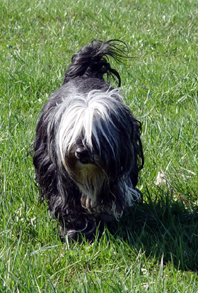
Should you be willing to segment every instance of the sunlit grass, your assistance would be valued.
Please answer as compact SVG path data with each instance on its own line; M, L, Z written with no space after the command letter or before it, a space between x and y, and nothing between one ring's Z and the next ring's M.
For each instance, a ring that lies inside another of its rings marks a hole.
M0 0L1 31L0 46L0 103L1 107L0 124L1 129L0 146L0 281L0 292L147 292L198 292L198 249L197 179L198 161L198 100L197 47L198 33L197 22L198 10L196 1L144 1L71 1L22 1ZM118 223L114 223L106 227L101 239L93 244L74 244L68 247L60 242L57 222L49 218L46 205L38 202L38 189L34 182L34 170L30 153L39 112L51 93L61 85L65 71L73 54L83 45L96 38L104 40L116 38L126 42L132 59L125 60L124 64L114 64L120 73L127 104L143 124L142 135L145 157L145 166L140 175L139 187L143 194L144 202L133 209ZM159 171L165 178L161 185L155 185Z

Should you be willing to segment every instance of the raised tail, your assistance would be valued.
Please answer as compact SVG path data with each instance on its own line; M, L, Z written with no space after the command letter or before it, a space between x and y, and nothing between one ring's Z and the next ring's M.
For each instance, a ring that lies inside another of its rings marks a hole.
M118 82L118 88L121 84L121 79L119 73L114 69L110 65L108 60L110 56L118 62L120 62L122 58L126 58L128 50L126 45L124 42L117 40L111 40L104 42L97 40L92 40L89 45L81 48L78 52L74 54L72 58L72 62L69 66L67 71L66 71L64 80L63 85L71 79L81 76L92 77L103 79L103 75L107 74L107 78L111 75L114 79L116 78Z

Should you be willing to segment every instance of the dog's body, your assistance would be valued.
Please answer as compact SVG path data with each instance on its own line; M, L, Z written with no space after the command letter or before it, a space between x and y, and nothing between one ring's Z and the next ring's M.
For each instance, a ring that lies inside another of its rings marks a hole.
M108 55L119 60L122 54L122 45L116 41L101 42L93 41L73 56L71 64L66 72L63 85L55 92L43 108L41 116L37 125L36 136L34 144L34 156L33 160L36 171L36 179L40 187L42 197L47 200L50 212L60 221L62 230L61 234L63 238L66 234L68 238L78 239L82 233L87 240L92 240L99 221L108 221L112 219L121 217L125 209L141 199L141 194L135 187L138 180L138 171L143 167L143 157L142 146L140 138L141 126L124 103L118 89L113 89L103 78L104 74L113 75L118 79L120 87L120 77L117 71L111 68L107 60Z

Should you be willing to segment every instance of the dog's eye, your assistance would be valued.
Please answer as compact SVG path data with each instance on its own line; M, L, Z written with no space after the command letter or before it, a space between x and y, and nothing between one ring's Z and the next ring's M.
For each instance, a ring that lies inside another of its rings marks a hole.
M81 148L77 148L79 149L76 149L75 155L78 160L83 164L88 164L90 162L90 158L89 153L86 149Z

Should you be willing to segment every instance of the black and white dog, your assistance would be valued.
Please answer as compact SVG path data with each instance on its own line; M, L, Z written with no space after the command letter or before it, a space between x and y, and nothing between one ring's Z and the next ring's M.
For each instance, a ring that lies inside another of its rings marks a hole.
M116 40L112 40L105 42L94 40L88 45L72 56L72 62L66 71L63 84L50 98L43 108L40 119L37 124L36 135L34 143L34 155L33 160L36 172L36 179L40 187L41 197L47 200L50 213L58 219L61 225L61 237L81 241L82 235L89 241L93 240L99 222L107 222L121 217L124 210L141 200L141 193L135 187L138 180L138 173L144 162L141 139L140 141L141 127L140 122L134 118L130 110L124 103L118 88L113 88L104 78L105 75L112 76L118 80L118 87L120 87L121 82L119 74L116 70L112 69L108 61L109 56L118 61L127 56L124 43Z

